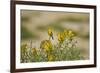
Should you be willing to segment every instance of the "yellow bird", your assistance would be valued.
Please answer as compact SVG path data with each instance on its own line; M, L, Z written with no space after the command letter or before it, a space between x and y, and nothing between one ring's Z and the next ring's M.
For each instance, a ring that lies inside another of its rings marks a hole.
M51 28L48 29L49 41L51 37L53 41L54 40L53 33Z

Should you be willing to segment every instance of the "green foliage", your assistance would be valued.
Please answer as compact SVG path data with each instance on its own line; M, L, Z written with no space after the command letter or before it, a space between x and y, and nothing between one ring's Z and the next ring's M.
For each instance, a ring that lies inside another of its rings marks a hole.
M46 26L41 25L36 28L41 31L42 30L43 31L47 30L47 27L51 27L52 28L56 30L54 31L63 31L65 28L60 25L60 22L56 21L58 22L53 22L49 24Z
M58 39L58 41L55 45L53 44L52 43L50 39L49 40L45 40L41 41L40 48L33 47L29 48L31 47L27 45L27 47L25 44L21 46L21 62L41 62L56 61L67 61L80 60L84 59L82 54L81 54L82 52L80 48L77 48L77 40L75 38L76 36L73 31L69 30L67 32L67 30L63 32L59 32L60 34L61 35L57 35ZM63 40L63 41L61 40L62 38Z
M75 17L71 16L67 16L65 17L64 17L60 19L59 20L59 21L63 21L74 22L88 22L89 20L87 16L78 16L80 17L74 16Z
M47 29L46 26L41 25L37 27L37 30L43 31Z
M28 22L30 18L27 16L21 16L21 21L24 22Z
M21 27L21 37L22 41L24 39L32 38L36 38L37 37L36 34L30 32L26 27L22 26Z

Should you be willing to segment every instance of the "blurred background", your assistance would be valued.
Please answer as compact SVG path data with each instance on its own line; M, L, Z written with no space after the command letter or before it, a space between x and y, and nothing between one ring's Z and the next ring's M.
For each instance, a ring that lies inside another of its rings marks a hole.
M65 29L70 29L74 31L77 35L76 39L78 43L77 42L77 47L81 49L82 49L82 54L84 55L84 59L89 59L89 14L87 13L83 13L67 12L57 12L47 11L43 11L27 10L21 10L21 44L23 44L27 43L29 46L31 42L32 43L32 47L34 47L39 48L40 46L41 41L44 40L48 40L49 38L48 33L47 31L49 27L53 29L54 37L53 44L56 44L57 42L57 32L60 32L64 30Z

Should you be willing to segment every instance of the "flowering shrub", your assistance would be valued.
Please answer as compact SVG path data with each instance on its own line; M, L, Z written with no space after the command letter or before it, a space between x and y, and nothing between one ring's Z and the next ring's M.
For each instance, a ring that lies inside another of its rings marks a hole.
M27 44L21 45L21 60L22 64L24 62L35 62L50 61L64 61L75 60L79 60L83 59L83 56L81 55L81 51L78 47L77 49L78 45L77 47L77 41L75 37L77 37L75 33L71 30L65 30L62 32L58 32L57 35L57 41L56 45L52 44L52 41L50 40L55 40L54 35L53 37L53 32L51 28L48 29L48 34L49 38L50 39L41 41L40 46L40 48L36 49L38 48L34 47L29 48L29 46Z

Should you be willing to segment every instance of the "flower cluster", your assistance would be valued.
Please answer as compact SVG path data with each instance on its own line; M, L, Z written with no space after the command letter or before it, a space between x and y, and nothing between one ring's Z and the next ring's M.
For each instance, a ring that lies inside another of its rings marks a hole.
M40 47L42 49L46 52L48 52L52 50L52 44L50 40L45 40L41 42Z
M54 34L52 29L50 28L49 27L48 32L49 39L41 41L40 46L41 47L37 49L36 47L28 48L27 49L27 44L22 45L21 48L22 52L21 50L21 62L34 62L49 61L55 61L70 60L78 60L82 59L82 57L80 53L81 52L79 48L78 49L76 45L77 43L77 42L74 37L76 37L75 31L74 33L72 30L65 30L62 32L57 32L57 38L54 38ZM51 40L54 40L57 39L57 43L54 45Z

